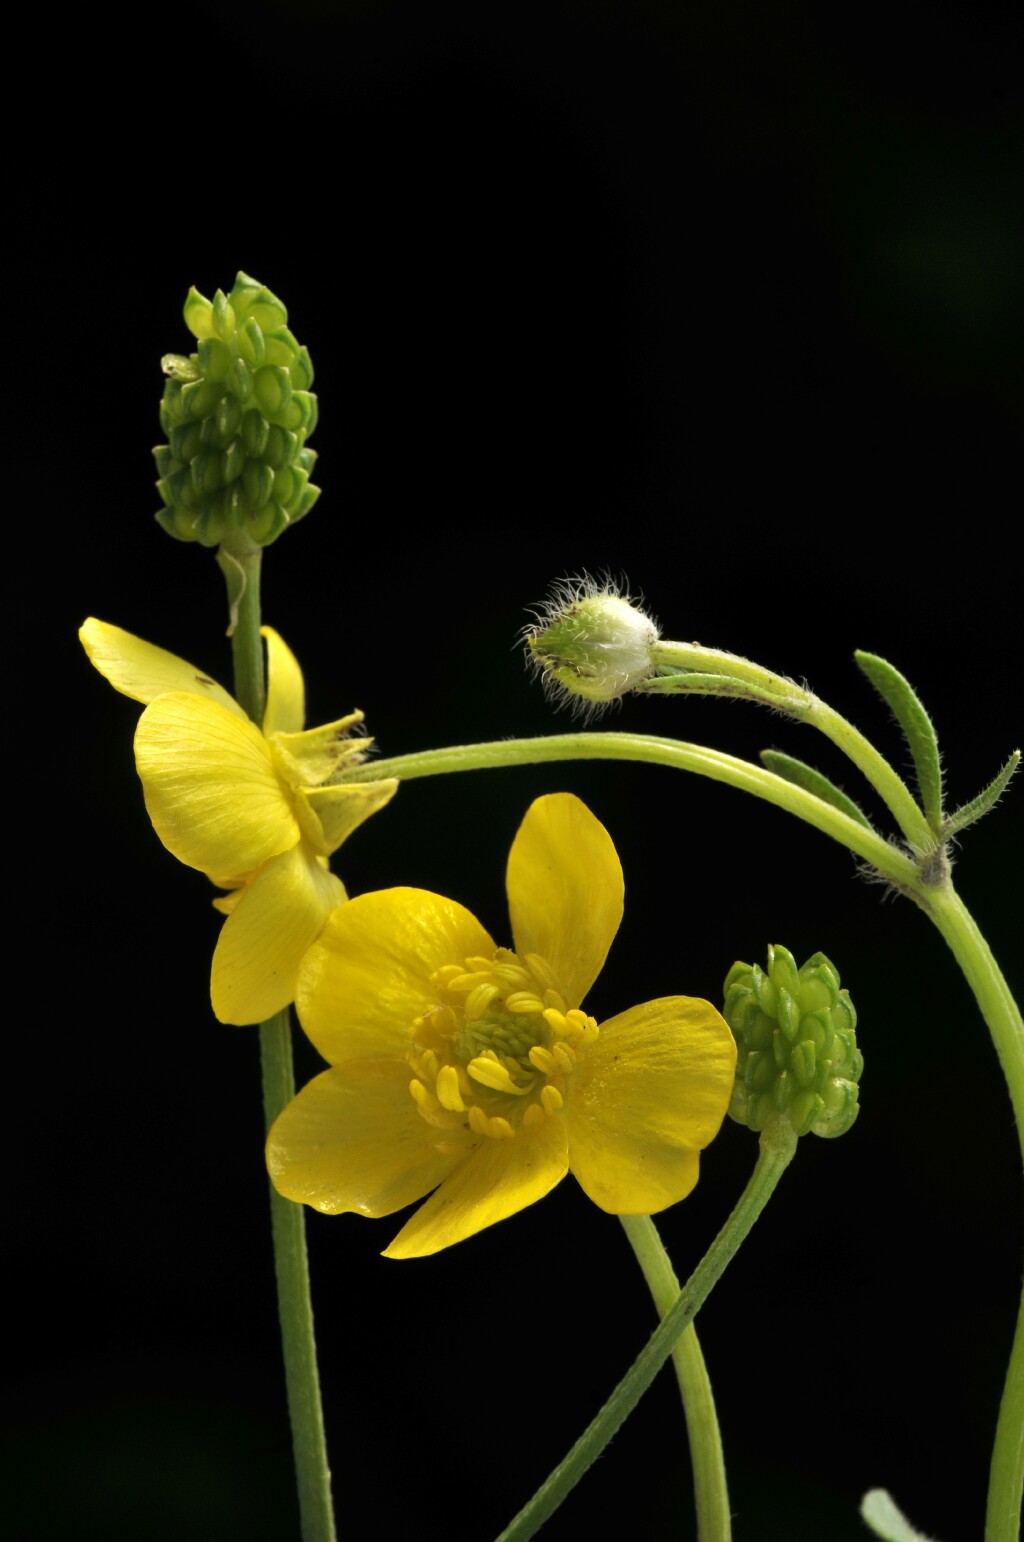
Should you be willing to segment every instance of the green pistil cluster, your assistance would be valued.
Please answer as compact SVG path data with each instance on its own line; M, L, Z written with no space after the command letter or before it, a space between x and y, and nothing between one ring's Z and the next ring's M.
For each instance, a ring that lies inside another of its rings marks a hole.
M738 1055L735 1086L729 1110L732 1118L758 1132L780 1115L787 1116L797 1135L839 1136L849 1129L858 1115L858 1084L864 1061L855 1041L856 1012L834 966L823 953L815 953L799 970L790 951L778 945L768 947L768 971L737 961L726 977L724 1015L737 1041Z
M320 494L308 481L316 456L305 444L317 420L317 399L309 389L314 374L308 354L288 329L286 307L266 288L241 272L228 296L218 289L212 303L192 288L184 306L185 322L198 341L198 351L188 356L166 355L161 363L168 378L161 405L161 425L169 441L154 450L159 476L158 489L165 506L155 517L175 538L214 547L241 531L259 546L269 545L289 525L307 514Z
M537 1075L529 1059L530 1050L538 1043L545 1044L550 1037L543 1019L535 1014L515 1014L502 1009L499 1001L485 1015L475 1020L465 1022L456 1036L455 1053L460 1063L464 1065L490 1050L504 1062L511 1062L532 1081Z

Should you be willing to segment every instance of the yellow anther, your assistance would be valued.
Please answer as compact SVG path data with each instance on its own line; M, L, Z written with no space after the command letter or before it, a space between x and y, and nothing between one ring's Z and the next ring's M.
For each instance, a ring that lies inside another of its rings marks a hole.
M564 1014L552 1007L543 1010L543 1017L557 1037L566 1037L569 1032L567 1020Z
M554 977L551 967L546 958L536 953L529 953L524 956L525 962L538 981L547 988L553 987Z
M547 1075L551 1075L557 1071L558 1067L553 1055L547 1048L541 1045L535 1045L529 1052L529 1059L536 1069Z
M426 1109L432 1104L433 1098L427 1087L419 1080L414 1078L410 1081L409 1090L411 1095L421 1109Z
M505 1006L508 1011L518 1014L539 1013L543 1010L543 1003L537 995L531 992L523 990L514 992L508 995L505 1000Z
M545 1005L549 1008L553 1008L563 1015L567 1011L565 999L559 992L553 989L547 989L545 992Z
M491 970L493 966L494 960L479 956L472 956L466 958L464 962L465 972L481 971L486 972Z
M531 983L529 973L515 962L510 963L498 963L493 970L493 974L507 987L514 989L523 989Z
M523 1094L523 1090L514 1083L507 1068L492 1051L486 1051L469 1062L467 1069L470 1075L476 1082L493 1090L518 1096Z
M453 991L467 992L472 991L475 987L491 978L491 971L478 971L467 973L461 973L446 981L446 988Z
M499 1116L495 1116L488 1121L487 1133L491 1138L499 1140L507 1140L514 1138L514 1131L509 1121Z
M587 1015L577 1008L566 1013L566 1020L570 1036L575 1039L581 1037L592 1020L588 1019Z
M523 1128L534 1128L543 1123L544 1117L544 1111L539 1103L531 1103L525 1110L522 1121Z
M488 1117L478 1105L474 1104L469 1107L468 1116L469 1124L472 1131L479 1136L487 1136Z
M569 1073L574 1069L576 1062L576 1057L571 1048L560 1042L556 1042L552 1047L552 1053L558 1065L559 1070L564 1073Z
M540 1095L542 1104L545 1112L550 1115L563 1107L564 1101L562 1095L554 1085L548 1084L543 1087Z
M431 983L440 988L446 988L450 980L458 977L464 973L463 967L455 964L442 966L430 975Z
M460 1090L458 1072L454 1066L449 1065L441 1068L437 1075L436 1082L436 1093L439 1101L443 1107L453 1112L465 1112L465 1105Z
M500 993L499 987L490 981L479 984L471 990L465 1001L463 1009L464 1016L467 1021L474 1021L483 1015L489 1005Z

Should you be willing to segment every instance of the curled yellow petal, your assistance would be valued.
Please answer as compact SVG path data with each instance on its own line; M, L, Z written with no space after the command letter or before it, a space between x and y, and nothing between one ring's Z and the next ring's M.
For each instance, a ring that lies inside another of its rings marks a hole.
M323 855L330 855L369 817L387 804L398 790L399 779L391 778L374 782L345 784L299 791L296 795L296 805L304 804L315 814L321 833Z
M326 1213L357 1212L367 1216L384 1216L404 1207L435 1188L471 1150L477 1138L458 1129L442 1134L421 1118L409 1093L408 1068L399 1062L370 1060L329 1069L313 1080L290 1102L272 1126L267 1143L267 1165L274 1184L285 1197L311 1205Z
M516 950L520 955L537 954L547 961L569 1008L579 1006L602 967L622 917L624 888L621 866L610 835L580 799L569 793L541 796L531 805L513 842L507 869L508 898Z
M214 953L211 980L211 1001L219 1021L237 1024L261 1023L294 1000L296 976L303 954L315 942L332 910L347 897L339 879L325 868L304 842L266 861L242 891L236 891Z
M410 1258L430 1255L512 1215L545 1196L562 1180L568 1169L565 1123L555 1116L521 1128L511 1140L484 1139L412 1216L383 1254L392 1258Z
M89 617L79 630L79 637L91 662L117 691L146 705L164 693L185 691L212 701L245 720L245 715L238 703L218 683L186 661L120 628Z
M301 732L305 721L305 699L303 674L295 656L279 634L270 626L263 626L260 631L266 645L267 667L267 689L263 728L265 734Z
M571 1169L590 1198L602 1208L615 1214L648 1214L662 1210L687 1195L697 1182L700 1151L711 1141L722 1123L733 1087L736 1047L731 1031L716 1009L703 999L669 996L637 1006L603 1024L599 1037L582 1058L569 1084L565 1110L568 1119Z
M179 691L157 697L141 716L135 738L136 760L150 817L161 840L179 860L210 875L251 873L270 857L297 844L301 832L287 795L273 768L264 737L252 724L213 701Z

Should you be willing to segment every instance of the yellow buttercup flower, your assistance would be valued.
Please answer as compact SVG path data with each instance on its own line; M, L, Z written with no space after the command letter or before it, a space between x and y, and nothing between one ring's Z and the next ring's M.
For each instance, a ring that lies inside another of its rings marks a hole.
M506 873L514 949L498 947L478 921L457 902L420 889L397 888L360 895L335 911L300 967L296 1005L307 1035L331 1064L286 1107L271 1129L267 1149L270 1174L280 1193L326 1212L385 1216L429 1195L385 1252L397 1258L429 1255L503 1219L546 1195L570 1170L597 1205L616 1215L656 1213L686 1196L697 1181L699 1155L721 1126L732 1093L736 1051L732 1032L707 1001L678 995L647 1002L599 1024L579 1007L601 968L622 917L623 877L608 831L574 795L556 793L533 802L513 842Z
M135 736L136 761L148 811L160 840L180 861L205 873L215 884L231 892L213 902L227 917L214 953L211 980L212 1007L220 1021L240 1024L264 1021L292 1001L298 964L331 912L347 896L340 880L329 871L328 858L353 830L394 795L398 781L344 785L344 769L362 760L372 740L349 737L362 721L361 712L304 733L304 683L297 660L277 633L264 626L268 668L267 703L262 733L227 692L191 664L119 628L90 618L78 634L92 663L118 691L145 705Z

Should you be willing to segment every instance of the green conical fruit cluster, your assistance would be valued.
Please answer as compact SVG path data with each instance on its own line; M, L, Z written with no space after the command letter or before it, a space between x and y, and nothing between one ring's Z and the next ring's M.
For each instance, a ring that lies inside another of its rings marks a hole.
M314 376L308 353L287 329L287 309L267 288L241 272L228 296L218 290L211 302L192 288L184 306L185 322L198 341L198 351L188 356L166 355L161 363L168 378L161 404L161 425L169 441L155 450L163 508L155 517L173 537L214 548L241 531L259 546L270 545L285 528L309 512L320 493L308 480L316 455L305 444L317 421L317 398L309 389Z
M738 961L726 977L724 1013L738 1045L736 1080L729 1111L732 1118L758 1132L779 1115L787 1116L798 1136L811 1133L830 1138L849 1130L858 1114L858 1084L864 1061L856 1043L856 1013L848 992L840 987L839 973L824 953L815 953L799 970L792 955L784 946L769 946L767 971Z

